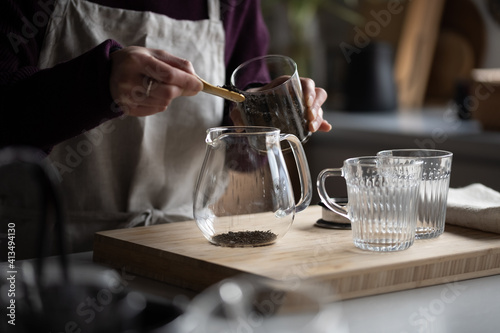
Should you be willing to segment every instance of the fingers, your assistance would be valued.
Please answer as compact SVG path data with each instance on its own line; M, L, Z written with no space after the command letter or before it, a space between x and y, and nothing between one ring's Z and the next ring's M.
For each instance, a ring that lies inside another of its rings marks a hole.
M179 69L183 71L191 74L195 74L195 72L191 62L185 59L177 57L165 51L156 49L149 49L151 55L155 58L163 62Z
M255 91L271 89L278 86L283 83L290 79L290 76L288 75L283 75L279 77L278 77L262 87L254 88L249 89L249 91Z
M309 123L309 127L310 131L314 132L318 131L322 131L326 132L331 130L332 126L323 117L324 112L321 106L326 101L327 95L326 91L321 88L315 88L314 93L309 96L306 100L307 112ZM315 96L312 99L311 96Z
M327 98L327 94L325 90L321 88L316 87L314 81L308 78L301 78L301 83L303 91L306 108L306 116L309 123L309 130L312 132L321 131L325 132L330 131L332 127L323 117L323 111L322 106Z
M231 109L229 114L230 116L230 118L235 126L244 126L244 122L243 121L240 110L238 108L234 108L232 109Z
M306 118L309 124L309 131L313 132L320 131L326 132L330 131L332 127L323 117L323 111L322 106L327 98L327 94L324 89L316 87L314 81L309 78L300 78L302 88L304 97L304 101L306 108ZM289 76L282 76L275 79L265 86L249 89L249 91L257 91L271 89L281 84L290 78Z
M112 66L110 78L110 91L114 101L119 105L126 114L134 116L146 116L165 110L172 100L180 96L191 96L197 94L202 88L202 84L195 74L192 64L188 61L169 54L167 52L139 47L129 47L112 53L111 58Z
M135 93L131 95L122 95L119 100L119 104L124 112L128 115L135 116L145 116L154 114L160 112L165 111L175 97L182 96L183 90L176 86L169 85L158 82L151 79L147 80L152 83L139 89L135 89Z
M176 57L160 50L153 50L151 53L152 56L147 63L144 74L167 86L174 86L176 87L169 92L177 94L174 96L168 95L167 98L173 99L178 96L191 96L196 94L201 90L203 86L200 80L196 76L191 63L184 59ZM164 90L167 87L163 86Z
M143 101L147 104L155 103L159 102L164 104L169 105L174 98L181 96L192 96L197 94L200 90L188 90L183 87L176 85L157 81L152 79L154 83L152 84L148 94L147 87L146 90L146 97L148 98Z

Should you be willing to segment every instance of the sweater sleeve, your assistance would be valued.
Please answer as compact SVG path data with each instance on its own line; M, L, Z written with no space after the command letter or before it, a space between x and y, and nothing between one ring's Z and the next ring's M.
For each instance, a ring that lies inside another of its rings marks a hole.
M230 78L233 71L242 63L255 57L266 55L268 51L269 43L269 33L261 12L260 0L245 1L237 0L227 0L221 4L221 12L224 28L226 34L225 49L226 79L226 84L230 85ZM233 125L233 121L230 117L229 112L233 106L232 102L225 100L223 125Z
M116 41L108 40L78 57L50 68L41 70L37 68L37 64L45 27L31 24L29 18L37 13L40 15L42 8L22 8L13 1L8 0L1 5L0 44L0 110L2 117L0 124L0 147L15 145L30 145L48 152L56 144L97 126L104 121L121 116L122 112L113 103L109 89L109 77L111 69L110 53L120 46Z
M38 60L45 32L44 18L50 16L53 4L53 0L29 1L3 0L0 3L0 110L2 117L0 124L0 147L12 145L30 145L49 151L54 145L95 127L104 121L121 116L122 112L113 103L109 89L109 76L111 69L110 53L116 48L121 47L114 41L108 40L79 57L47 69L41 70L37 67ZM269 39L268 32L261 14L260 1L227 0L221 3L221 12L226 35L225 59L227 83L233 70L240 64L249 59L267 53ZM188 6L161 2L159 13L168 15L171 7ZM199 12L207 6L200 6ZM189 17L189 19L201 19L198 17ZM97 4L104 0L95 0ZM139 2L130 2L137 6Z
M237 0L229 0L221 4L221 12L226 33L226 47L225 52L226 74L226 83L229 84L231 74L238 65L252 58L260 56L266 55L268 51L269 41L269 33L261 12L260 0L245 1Z

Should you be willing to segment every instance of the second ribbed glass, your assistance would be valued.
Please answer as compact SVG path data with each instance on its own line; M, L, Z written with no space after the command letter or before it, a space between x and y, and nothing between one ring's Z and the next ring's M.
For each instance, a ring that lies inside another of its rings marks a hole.
M394 149L392 150L385 150L376 154L380 156L407 157L417 158L423 161L422 183L420 189L420 200L418 210L418 216L415 239L426 239L438 237L444 232L445 227L447 196L449 188L452 160L453 154L449 151L426 149Z

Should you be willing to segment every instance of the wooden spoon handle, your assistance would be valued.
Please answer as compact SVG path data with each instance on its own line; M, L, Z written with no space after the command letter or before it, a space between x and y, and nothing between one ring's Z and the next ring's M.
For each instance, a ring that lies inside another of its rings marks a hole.
M242 102L245 100L245 96L236 92L217 86L213 85L198 77L201 82L203 83L203 87L202 91L206 93L218 96L235 102Z

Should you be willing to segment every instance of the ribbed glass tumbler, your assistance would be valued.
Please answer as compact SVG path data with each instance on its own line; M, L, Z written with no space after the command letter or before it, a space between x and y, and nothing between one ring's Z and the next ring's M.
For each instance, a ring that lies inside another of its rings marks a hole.
M417 217L417 209L419 189L420 187L423 161L407 158L383 157L362 157L345 160L342 168L325 169L319 173L317 185L319 195L326 206L339 215L350 218L354 245L360 249L383 252L404 250L410 247L414 242ZM347 184L348 201L347 207L343 207L331 200L325 188L326 179L332 176L343 176Z
M438 237L444 232L445 227L447 196L448 194L453 154L449 151L426 149L395 149L393 150L385 150L376 154L380 156L406 157L417 158L423 161L422 183L420 187L420 194L417 225L415 239L426 239Z

